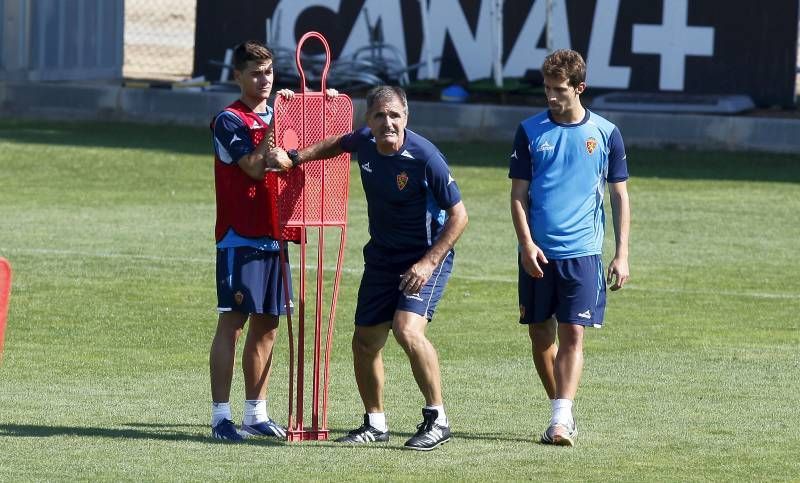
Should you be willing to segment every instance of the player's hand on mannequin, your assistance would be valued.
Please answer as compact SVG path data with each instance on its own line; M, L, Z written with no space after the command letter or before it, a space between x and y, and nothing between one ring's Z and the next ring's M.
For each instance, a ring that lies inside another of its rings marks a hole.
M436 266L425 258L423 258L412 266L406 272L401 275L400 279L399 290L403 291L406 295L418 294L422 288L427 282L431 276Z
M293 90L287 89L281 89L276 93L280 96L288 100L293 98L295 94ZM325 92L327 99L332 99L338 97L339 93L337 89L329 88Z
M266 169L269 171L287 171L292 168L292 162L291 160L283 149L276 147L270 150L266 155L265 160Z
M541 265L549 263L544 253L537 245L530 243L530 244L522 247L521 256L521 260L523 267L528 274L534 278L542 278L544 274Z
M628 260L615 257L609 265L607 277L607 283L612 291L615 291L621 289L630 277Z

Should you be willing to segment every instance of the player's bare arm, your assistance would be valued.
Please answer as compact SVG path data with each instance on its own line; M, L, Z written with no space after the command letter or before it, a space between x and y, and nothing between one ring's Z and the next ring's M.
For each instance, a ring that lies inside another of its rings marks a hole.
M465 229L468 222L468 216L463 202L460 201L446 211L448 218L438 239L420 260L409 268L401 277L399 289L408 295L418 293L432 275L434 270L443 260L458 240Z
M511 198L511 209L512 219L515 229L518 241L521 248L521 260L523 267L528 274L535 278L539 278L543 277L543 272L540 264L547 264L548 261L543 252L534 242L530 229L528 217L528 193L530 182L526 180L514 178L512 179Z
M610 286L611 290L615 291L622 288L630 276L628 258L628 247L630 224L630 205L626 180L618 183L608 183L609 187L612 211L613 222L615 233L615 240L616 250L615 255L608 268L607 282Z
M268 170L275 170L284 171L292 166L290 159L283 160L269 157L267 155L270 151L270 142L271 136L267 135L252 152L241 157L237 164L247 175L256 180L263 180L265 175Z

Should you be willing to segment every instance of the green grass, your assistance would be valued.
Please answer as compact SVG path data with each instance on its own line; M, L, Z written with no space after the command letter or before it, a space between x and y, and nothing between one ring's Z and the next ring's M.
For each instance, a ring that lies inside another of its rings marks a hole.
M4 357L0 371L0 480L312 480L792 480L800 475L797 411L800 403L800 263L796 253L800 236L800 157L766 154L629 150L633 213L630 286L610 295L605 328L587 332L585 372L575 408L582 435L573 450L535 444L549 417L549 405L533 369L526 332L517 322L515 240L508 210L507 145L441 145L461 186L471 222L458 246L456 269L428 334L440 353L447 410L455 433L454 440L430 455L400 450L419 419L422 402L401 349L391 340L386 348L386 408L394 438L387 446L348 448L328 442L293 444L262 440L233 446L209 440L208 350L216 321L213 235L214 199L208 130L116 124L0 123L0 255L11 260L15 273ZM355 168L351 192L349 233L332 364L329 423L334 438L359 422L362 411L352 375L349 340L366 230L365 204ZM283 324L270 391L270 414L285 423L287 400L287 336ZM231 396L236 420L240 420L243 389L238 371Z

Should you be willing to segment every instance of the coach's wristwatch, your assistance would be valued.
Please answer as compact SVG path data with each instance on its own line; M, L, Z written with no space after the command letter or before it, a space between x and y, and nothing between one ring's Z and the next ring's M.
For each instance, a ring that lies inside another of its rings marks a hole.
M301 161L300 158L298 151L294 149L291 149L286 152L288 157L292 162L292 167L295 167L299 165Z

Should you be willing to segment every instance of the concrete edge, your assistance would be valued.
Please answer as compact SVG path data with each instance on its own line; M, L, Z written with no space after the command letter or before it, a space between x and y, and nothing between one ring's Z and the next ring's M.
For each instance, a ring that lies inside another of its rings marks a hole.
M236 98L236 94L228 92L195 92L184 90L126 88L121 86L71 83L40 83L0 82L0 118L108 120L153 123L167 123L190 126L205 127L219 110ZM620 128L627 147L711 149L788 153L800 153L800 120L763 117L609 111L597 111ZM414 130L437 141L487 141L511 143L518 124L526 118L539 113L541 109L526 107L410 101L409 126ZM365 110L363 99L354 99L354 126L362 125Z

